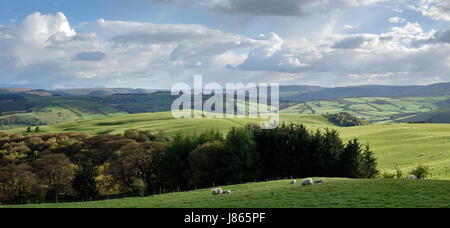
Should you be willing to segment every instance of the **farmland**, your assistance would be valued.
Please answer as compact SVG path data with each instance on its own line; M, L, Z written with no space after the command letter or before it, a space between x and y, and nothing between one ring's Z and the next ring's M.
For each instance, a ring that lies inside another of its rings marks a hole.
M129 198L88 202L10 206L8 207L43 208L403 208L407 207L418 208L450 208L450 185L449 181L431 180L418 180L360 179L323 178L327 184L301 188L298 184L290 185L288 180L284 180L243 184L223 187L232 191L232 195L212 196L209 188L205 189L186 192L170 193L147 197Z
M376 97L343 98L331 100L315 101L294 104L282 110L283 113L316 114L321 114L345 112L372 122L385 122L400 121L403 119L416 116L446 107L446 103L442 103L448 100L450 96L440 96L438 97L414 97L398 98Z

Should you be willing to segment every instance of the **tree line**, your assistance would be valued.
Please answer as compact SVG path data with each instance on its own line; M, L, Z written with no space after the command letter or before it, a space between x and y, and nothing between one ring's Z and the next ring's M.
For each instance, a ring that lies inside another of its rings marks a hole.
M13 203L75 201L106 198L126 194L130 196L146 195L208 187L215 185L234 184L270 178L307 177L314 176L364 178L373 178L378 174L376 158L368 145L361 144L357 139L344 143L336 130L309 131L304 125L290 124L283 124L272 130L264 130L255 124L232 129L226 134L213 130L198 134L183 135L179 134L170 138L161 133L155 134L151 131L127 130L121 135L101 135L93 136L83 133L61 133L41 135L28 135L0 133L0 203Z

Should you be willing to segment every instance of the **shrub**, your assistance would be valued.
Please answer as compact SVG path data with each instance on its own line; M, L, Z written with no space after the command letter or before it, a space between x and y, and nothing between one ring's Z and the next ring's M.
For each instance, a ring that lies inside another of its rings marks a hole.
M397 176L396 175L395 173L383 172L382 177L386 179L393 179Z
M422 165L418 165L413 171L412 169L411 175L413 175L418 179L427 179L430 174L430 170L428 166Z

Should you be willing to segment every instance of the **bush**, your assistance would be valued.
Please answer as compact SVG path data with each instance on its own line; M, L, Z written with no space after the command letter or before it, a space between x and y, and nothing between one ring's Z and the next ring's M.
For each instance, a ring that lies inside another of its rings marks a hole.
M418 165L413 171L412 169L411 175L413 175L418 179L427 179L430 174L430 170L428 166L422 165Z
M396 174L395 173L383 172L382 177L386 179L392 179L396 178Z

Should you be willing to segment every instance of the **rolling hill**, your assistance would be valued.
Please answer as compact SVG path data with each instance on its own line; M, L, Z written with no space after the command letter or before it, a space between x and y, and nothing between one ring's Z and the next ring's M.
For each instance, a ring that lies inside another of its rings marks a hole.
M173 96L167 91L139 89L115 88L81 89L55 90L34 90L23 88L0 88L0 130L33 126L48 125L57 123L106 118L117 115L128 114L169 111L172 103L178 96ZM450 108L449 83L443 83L426 86L364 86L333 88L326 88L315 86L280 86L280 107L284 113L320 114L346 112L371 122L381 122L400 121L407 122L413 117L412 121L433 118L426 115L428 113L435 116L435 122L448 123L448 112L440 112L435 115L430 112Z
M444 124L375 124L364 126L340 128L334 125L321 115L304 115L287 113L280 116L281 121L305 124L309 128L313 130L317 129L332 128L338 129L344 140L359 139L364 143L368 142L379 160L379 169L384 172L393 172L396 166L406 173L419 164L429 165L435 178L444 179L450 179L450 124ZM174 119L170 112L119 115L105 119L96 119L63 123L41 127L41 134L60 132L86 132L92 134L119 134L128 129L151 130L155 132L163 131L167 136L172 136L178 133L189 134L204 132L213 128L225 133L232 127L240 126L259 121L254 119ZM26 127L7 131L26 134ZM419 156L424 152L426 156Z

